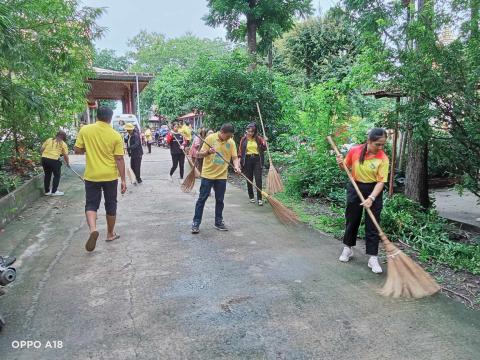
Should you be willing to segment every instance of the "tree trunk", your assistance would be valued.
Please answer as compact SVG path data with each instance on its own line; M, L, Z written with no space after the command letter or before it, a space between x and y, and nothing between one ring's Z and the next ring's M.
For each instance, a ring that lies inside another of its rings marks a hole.
M428 183L428 142L424 141L420 142L414 139L413 134L413 129L408 129L408 157L406 169L405 190L405 194L408 198L421 204L425 208L429 208Z
M256 6L256 0L249 0L249 6L250 10L248 14L247 15L247 38L248 50L250 54L255 56L256 54L257 43L256 39L257 23L254 13L254 10Z
M480 4L480 0L470 0L471 2L470 6L471 16L471 37L474 39L478 39L479 35L479 22Z
M271 69L272 69L273 65L273 45L271 42L268 52L268 68Z

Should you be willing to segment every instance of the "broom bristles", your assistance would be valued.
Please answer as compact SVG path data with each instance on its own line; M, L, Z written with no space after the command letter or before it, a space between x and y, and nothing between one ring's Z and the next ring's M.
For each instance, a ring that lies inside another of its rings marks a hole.
M279 174L275 168L272 164L270 164L269 173L268 171L267 180L267 192L272 195L276 193L281 192L284 190L284 186L281 178Z
M195 184L196 175L196 171L197 172L195 167L193 167L181 185L181 190L186 193L190 192L193 188Z
M300 221L295 213L284 205L279 201L271 196L267 196L267 199L271 206L274 213L279 220L285 225L299 225Z
M410 258L394 245L383 235L382 240L384 242L387 255L388 272L386 281L379 293L384 296L392 297L396 298L400 297L411 298L420 298L432 295L439 291L440 287L430 275Z

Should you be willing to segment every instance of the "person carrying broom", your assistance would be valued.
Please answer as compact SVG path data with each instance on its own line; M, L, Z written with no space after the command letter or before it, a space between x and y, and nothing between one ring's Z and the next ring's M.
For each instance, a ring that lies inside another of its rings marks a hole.
M369 132L367 142L364 144L354 146L348 151L345 161L342 156L337 156L337 162L340 167L346 167L351 170L353 177L361 192L366 200L362 203L352 184L347 185L347 201L345 217L346 219L346 228L343 241L345 246L339 259L342 262L348 262L353 256L353 252L352 247L356 245L357 236L363 213L363 208L370 208L377 220L380 221L380 215L383 205L382 194L385 184L388 180L389 159L383 150L387 139L387 134L385 130L381 128L374 128ZM365 216L365 228L366 252L370 257L368 263L369 268L375 273L382 273L382 269L378 261L379 234L374 224L369 216Z
M218 132L208 136L197 155L200 158L204 158L201 176L200 194L195 206L195 212L191 230L192 234L197 234L202 220L204 206L210 194L211 189L214 189L216 202L215 207L215 220L214 227L221 231L227 231L223 218L224 198L226 187L229 163L233 160L235 172L241 173L239 160L235 143L233 139L234 129L233 125L229 124L224 124Z
M255 123L250 123L246 129L246 135L241 138L238 151L243 172L251 182L255 176L255 182L258 189L262 189L262 172L264 161L264 152L266 149L266 143L263 137L261 137L258 133L257 127ZM247 182L247 189L251 204L255 202L253 187L251 183ZM262 192L257 189L257 202L259 206L263 206Z
M179 127L177 123L174 123L171 132L169 132L166 138L166 142L170 145L170 150L172 161L172 167L169 174L169 181L174 182L172 177L178 166L180 174L180 179L183 179L184 173L184 169L185 155L184 151L186 143L185 139L181 133L179 133Z

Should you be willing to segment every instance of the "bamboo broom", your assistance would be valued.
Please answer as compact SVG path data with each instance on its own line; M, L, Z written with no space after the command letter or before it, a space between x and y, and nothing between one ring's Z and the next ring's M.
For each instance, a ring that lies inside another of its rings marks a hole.
M266 145L267 149L267 153L269 158L269 165L270 163L269 171L267 177L267 192L273 195L273 194L284 191L284 186L281 178L279 174L275 168L272 161L271 155L269 149L268 141L265 140ZM266 138L266 135L262 117L260 109L258 102L256 104L262 127L264 138Z
M172 137L176 140L185 156L185 157L189 163L191 169L189 173L185 178L185 179L181 185L181 190L186 193L190 192L193 188L195 184L195 180L197 176L200 176L199 171L191 160L186 153L184 149L182 149L182 146L178 140L175 136Z
M420 298L432 295L440 290L439 286L430 275L390 241L384 233L371 210L368 208L364 208L367 212L378 231L385 248L387 255L388 270L386 282L383 287L379 292L381 295L393 297ZM350 171L346 166L343 167L362 202L366 201L365 200ZM332 139L329 135L327 139L338 156L342 156Z
M296 225L300 223L300 221L295 213L284 205L278 200L274 198L269 194L258 187L242 173L239 173L243 178L259 191L263 194L261 195L266 198L270 204L274 213L279 220L285 225ZM235 169L232 164L225 159L220 153L215 150L215 154L217 155L226 163L232 168ZM215 149L197 134L193 132L196 136L198 136L203 143L207 144L210 149Z

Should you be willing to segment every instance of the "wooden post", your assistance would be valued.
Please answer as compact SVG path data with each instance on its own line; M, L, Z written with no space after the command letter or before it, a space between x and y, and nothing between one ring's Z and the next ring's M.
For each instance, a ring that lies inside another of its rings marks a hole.
M396 163L397 147L398 132L399 112L400 98L398 95L396 98L396 111L397 117L393 136L392 157L391 170L390 174L389 189L389 197L392 197L394 192L394 180Z

